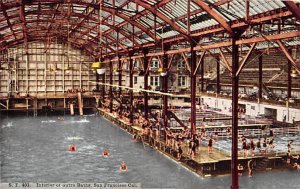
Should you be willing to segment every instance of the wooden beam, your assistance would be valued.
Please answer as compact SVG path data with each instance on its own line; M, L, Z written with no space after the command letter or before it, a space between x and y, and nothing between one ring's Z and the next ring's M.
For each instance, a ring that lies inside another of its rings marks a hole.
M187 33L178 25L173 21L168 18L168 17L163 14L157 9L156 9L149 4L139 0L134 0L134 1L136 4L141 6L154 14L166 23L170 25L173 29L180 33L186 40L190 41L191 39Z
M182 56L186 65L189 72L190 74L191 72L191 70L188 59L184 52L180 54L182 55Z
M19 13L20 19L22 23L22 27L24 40L25 46L25 52L28 53L28 40L27 33L26 24L26 20L24 14L24 3L23 5L22 0L19 0L20 5L19 9Z
M285 55L287 58L291 63L297 71L299 75L300 73L300 65L294 60L292 56L288 51L288 50L280 40L276 40L277 44L278 44L282 51ZM290 74L289 72L288 74Z
M223 62L223 66L225 63L225 68L226 66L228 70L232 75L232 69L224 54L221 48L219 48L221 56L223 61L220 62Z
M202 0L194 0L192 1L200 7L200 8L204 10L223 27L226 31L228 33L231 35L233 34L233 32L229 24L227 24L226 20L216 11L213 9Z
M199 60L195 70L193 74L193 75L197 75L196 74L200 66L201 62L204 57L206 53L206 51L204 51Z
M284 3L287 8L291 11L298 21L299 19L300 21L300 9L295 2L287 0L283 0L282 3Z
M174 56L176 55L172 54L170 60L169 58L168 68L166 69L170 70L172 66L172 62L174 58Z
M239 76L240 73L246 64L246 63L248 60L256 45L256 43L253 43L250 48L248 52L242 61L238 70L236 74L236 76Z

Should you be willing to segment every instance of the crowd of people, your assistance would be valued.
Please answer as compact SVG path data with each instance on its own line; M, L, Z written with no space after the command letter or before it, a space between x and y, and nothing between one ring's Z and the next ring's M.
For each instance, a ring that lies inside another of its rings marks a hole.
M137 134L133 134L133 140L138 140L143 142L147 141L151 147L156 148L159 144L159 142L163 140L167 148L171 149L176 152L178 160L179 160L183 157L183 153L185 153L186 157L193 159L196 155L200 153L200 145L202 141L206 141L207 145L207 151L209 154L213 153L213 145L217 139L218 133L216 132L215 134L207 133L205 127L203 126L200 131L192 135L190 128L184 128L181 130L171 130L173 129L163 127L163 119L161 115L161 112L157 110L151 113L153 115L150 119L146 119L142 112L143 108L143 104L141 100L135 99L133 102L133 108L135 111L132 116L133 118L133 125L137 126L142 130ZM130 107L123 104L122 108L114 104L112 107L112 114L129 123L130 121ZM107 98L101 104L103 109L108 112L110 111L110 102Z
M156 148L159 144L159 142L163 141L166 148L172 149L173 152L176 152L177 159L181 160L183 157L193 159L201 156L200 151L201 143L205 143L207 147L207 153L209 154L213 153L213 146L218 140L219 132L226 132L227 138L231 136L231 127L223 128L219 128L222 130L210 130L208 131L204 125L192 135L190 128L173 129L171 128L164 128L163 119L160 111L156 110L151 112L152 117L150 119L145 118L143 113L143 105L142 100L134 99L132 109L134 110L132 115L133 125L140 127L140 132L133 135L133 140L138 141L147 142L152 147ZM260 154L267 154L268 151L272 151L276 147L274 130L271 128L267 134L265 133L265 129L262 129L261 138L256 139L252 138L248 139L243 135L239 138L242 145L242 153L245 159L249 154L253 157L256 151ZM129 123L131 114L130 112L131 108L124 103L121 108L115 104L113 104L112 113L119 118ZM110 101L106 98L101 107L108 112L110 111ZM252 159L248 163L248 173L250 177L252 177L254 164ZM291 153L293 140L287 144L288 149L288 153ZM293 165L300 170L300 163ZM240 172L245 169L240 164L239 171Z

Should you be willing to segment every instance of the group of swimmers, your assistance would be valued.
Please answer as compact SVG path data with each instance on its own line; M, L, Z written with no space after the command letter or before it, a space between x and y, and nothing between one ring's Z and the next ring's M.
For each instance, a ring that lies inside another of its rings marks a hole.
M123 172L128 171L128 167L126 163L124 162L126 161L122 161L121 166L120 164L119 170ZM70 145L68 150L71 152L76 152L77 150L77 148L75 144L72 144ZM102 156L105 158L108 158L110 155L110 153L108 149L106 149L102 152Z
M259 139L255 142L253 138L250 139L250 142L247 142L247 138L242 134L241 138L243 154L244 157L247 157L248 150L250 150L251 157L252 156L254 156L255 149L257 148L258 150L258 152L264 152L264 154L266 154L268 150L268 149L272 150L274 149L276 145L274 142L274 130L272 129L270 129L269 137L264 137L262 142L260 137Z

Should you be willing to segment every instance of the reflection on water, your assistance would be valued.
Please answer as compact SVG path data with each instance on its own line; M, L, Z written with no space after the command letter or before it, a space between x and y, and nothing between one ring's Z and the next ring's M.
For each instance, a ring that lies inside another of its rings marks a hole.
M74 136L76 137L67 137L66 140L83 140L83 138L81 137Z
M163 155L139 143L132 142L129 135L104 119L96 116L83 117L76 117L66 116L61 122L55 117L25 117L1 118L0 123L1 127L0 132L1 166L1 182L119 182L117 183L125 182L142 183L142 187L155 188L174 188L181 189L230 188L231 176L224 176L209 178L202 178L187 170L177 163L164 157ZM300 184L298 180L300 173L293 171L259 173L255 173L253 178L249 178L245 176L240 177L240 188L276 188L299 188ZM122 161L125 161L129 168L128 172L122 173L118 170ZM77 145L78 152L68 152L68 146L73 143ZM103 158L101 155L104 149L109 149L111 155L107 158ZM47 122L45 121L55 120L55 122Z

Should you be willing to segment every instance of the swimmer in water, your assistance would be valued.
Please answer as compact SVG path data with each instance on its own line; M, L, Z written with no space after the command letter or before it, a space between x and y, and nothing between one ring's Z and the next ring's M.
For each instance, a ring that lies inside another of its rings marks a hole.
M125 162L123 160L122 163L119 169L121 171L127 171L128 169L128 168Z
M69 150L70 152L74 152L78 149L76 149L76 145L72 144L69 146Z
M62 117L58 117L58 120L63 121L64 121L64 118Z
M106 149L102 152L102 156L105 157L109 157L110 154L108 149Z

